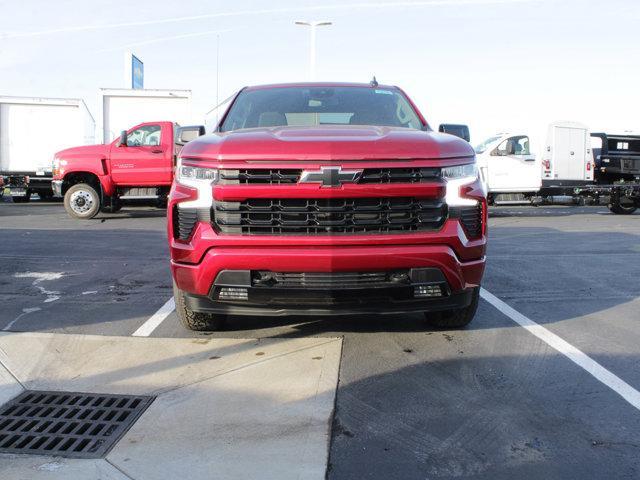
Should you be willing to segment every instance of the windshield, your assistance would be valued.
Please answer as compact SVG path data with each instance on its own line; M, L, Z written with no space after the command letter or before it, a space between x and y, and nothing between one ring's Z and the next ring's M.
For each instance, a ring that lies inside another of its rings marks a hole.
M500 136L494 136L487 139L475 147L475 151L477 154L481 154L485 152L489 145L497 140L502 137Z
M392 126L419 129L423 126L418 116L406 98L398 90L367 87L276 87L242 91L233 104L221 127L221 131L229 131L246 128L288 126L357 125Z

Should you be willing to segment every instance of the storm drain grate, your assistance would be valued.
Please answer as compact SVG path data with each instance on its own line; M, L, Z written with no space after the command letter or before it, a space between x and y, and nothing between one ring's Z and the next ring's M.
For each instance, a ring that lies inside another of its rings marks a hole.
M121 395L44 391L26 391L0 407L0 453L36 454L77 458L100 458L107 454L116 443L135 422L151 403L155 397Z

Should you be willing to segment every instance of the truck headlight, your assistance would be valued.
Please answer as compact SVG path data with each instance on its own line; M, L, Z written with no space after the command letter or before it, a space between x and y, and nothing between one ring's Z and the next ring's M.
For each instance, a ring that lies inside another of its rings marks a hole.
M205 184L210 186L218 181L218 170L209 168L197 167L183 164L181 158L178 161L176 172L176 178L177 182L187 186L193 186L197 188L197 186Z
M463 179L468 178L474 180L478 177L478 169L476 163L470 163L468 164L458 165L447 167L442 168L442 175L444 179L451 180Z
M54 177L58 177L63 175L65 171L64 167L68 164L66 160L62 160L58 157L54 157L52 164L52 168L51 170L52 174Z
M176 182L182 185L196 189L198 193L198 198L192 201L182 202L178 204L178 208L210 208L213 200L212 191L213 186L217 183L219 177L219 173L217 169L187 165L183 164L183 160L178 158L176 169L175 178Z
M442 176L446 181L446 190L445 201L450 206L473 206L478 204L477 200L461 196L460 190L462 186L473 183L478 180L479 176L478 169L475 162L466 164L452 166L442 168Z

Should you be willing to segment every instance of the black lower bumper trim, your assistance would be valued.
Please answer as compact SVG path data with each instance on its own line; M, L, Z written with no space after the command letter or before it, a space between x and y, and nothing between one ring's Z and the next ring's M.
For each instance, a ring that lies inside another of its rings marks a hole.
M295 295L289 297L287 303L265 305L230 303L216 301L206 296L199 296L185 293L186 306L192 311L216 314L258 316L285 316L289 315L312 316L377 314L398 314L459 309L470 305L472 298L473 290L469 289L462 292L445 296L425 299L414 298L401 300L357 302L350 303L342 301L333 305L302 305ZM359 294L355 290L351 292L355 297Z

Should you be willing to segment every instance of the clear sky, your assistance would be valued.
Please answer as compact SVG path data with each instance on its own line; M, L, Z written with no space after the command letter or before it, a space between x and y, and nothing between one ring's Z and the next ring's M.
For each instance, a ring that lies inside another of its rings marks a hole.
M380 83L403 86L435 128L440 122L469 123L474 144L495 131L530 127L538 129L553 120L581 120L595 130L640 130L640 2L636 0L443 0L421 1L351 0L235 1L155 0L122 1L114 0L0 0L0 95L15 95L83 98L98 121L98 88L123 87L123 52L130 48L145 63L145 88L191 89L194 95L194 122L201 122L206 111L216 104L216 32L220 32L220 99L245 85L308 79L308 28L293 25L295 20L331 20L335 25L318 29L317 80L368 82L374 73Z

